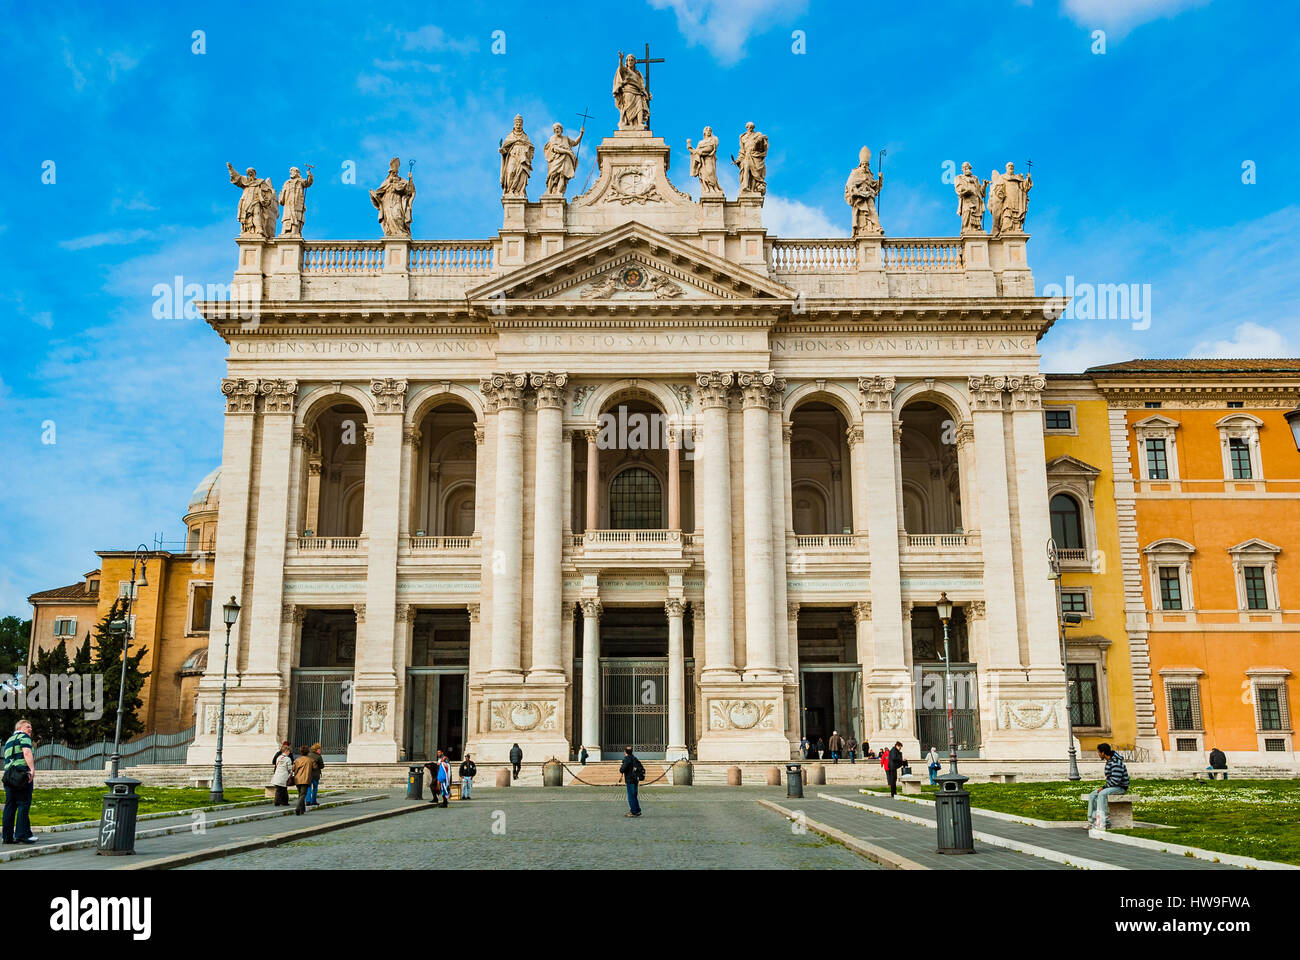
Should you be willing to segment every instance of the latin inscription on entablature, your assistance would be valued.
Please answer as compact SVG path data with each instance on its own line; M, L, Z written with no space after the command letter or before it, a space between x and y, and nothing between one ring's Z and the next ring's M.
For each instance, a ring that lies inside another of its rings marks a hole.
M667 331L618 331L620 332L502 334L498 344L499 352L526 351L576 352L578 353L622 351L639 353L650 350L683 353L725 350L762 350L767 347L763 334L734 332Z
M811 356L879 356L898 357L929 356L1001 356L1035 354L1037 341L1032 337L855 337L787 336L775 335L771 339L771 352L774 358L801 358Z
M469 338L445 338L432 337L417 339L254 339L233 341L231 347L231 355L242 357L430 357L477 357L488 358L492 356L491 344L485 340Z

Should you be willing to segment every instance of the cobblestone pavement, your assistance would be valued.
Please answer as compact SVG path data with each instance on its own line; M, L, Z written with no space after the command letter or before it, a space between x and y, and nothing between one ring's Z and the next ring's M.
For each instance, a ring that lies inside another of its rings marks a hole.
M789 822L755 802L760 795L781 802L785 788L660 788L641 791L643 818L626 818L625 792L620 788L584 787L559 790L477 789L472 800L278 846L193 865L183 869L387 869L468 868L561 869L641 867L655 869L881 869L843 846L810 832L796 833Z

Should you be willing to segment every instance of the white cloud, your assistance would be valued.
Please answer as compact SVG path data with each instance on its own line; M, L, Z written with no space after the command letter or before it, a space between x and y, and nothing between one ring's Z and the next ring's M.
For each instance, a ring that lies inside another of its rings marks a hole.
M678 29L690 43L704 45L722 64L732 64L743 57L745 44L753 36L765 32L781 22L787 22L793 17L806 11L807 3L787 0L650 0L651 5L658 10L671 9L676 17Z
M1289 357L1300 353L1300 346L1290 344L1278 330L1249 321L1237 325L1231 339L1208 340L1197 344L1188 355L1192 357L1213 358L1244 358Z
M1049 373L1077 373L1093 366L1124 361L1141 355L1131 338L1078 323L1065 329L1061 325L1061 320L1040 341L1041 358L1040 369Z
M822 208L768 193L763 203L763 222L770 236L782 238L824 238L848 236L848 217L841 217L839 222L834 222Z
M132 244L153 237L153 231L148 229L135 229L133 230L117 230L92 234L60 242L61 247L68 250L80 250L106 246L114 246Z
M1122 36L1134 27L1162 18L1171 18L1186 10L1207 4L1211 0L1062 0L1062 11L1079 25L1086 28L1102 28Z
M477 40L457 40L449 37L441 27L433 24L426 24L413 31L396 31L405 50L427 52L435 52L450 51L463 53L477 50Z

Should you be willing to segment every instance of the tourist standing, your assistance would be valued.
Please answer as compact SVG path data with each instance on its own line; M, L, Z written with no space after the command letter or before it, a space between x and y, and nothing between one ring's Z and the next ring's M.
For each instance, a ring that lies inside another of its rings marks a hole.
M940 763L936 748L932 745L926 758L930 784L937 785L936 775L940 767Z
M852 764L856 763L857 742L855 737L851 734L844 745L851 763Z
M645 778L645 770L640 760L634 756L632 746L626 746L625 751L625 756L620 766L619 772L626 785L629 810L625 817L640 817L642 813L639 803L638 792L639 783Z
M822 737L819 737L816 746L814 759L826 759L827 755L827 745L825 741Z
M303 815L306 811L307 796L311 788L312 780L316 765L308 746L304 744L300 749L300 756L294 760L292 766L293 780L297 788L298 800L294 815Z
M801 738L799 745L800 760L807 760L809 753L809 745L806 736Z
M513 745L509 753L509 759L513 768L513 775L512 779L518 779L523 758L523 753L517 741Z
M14 732L3 746L3 784L5 792L5 801L3 811L3 844L34 844L38 842L33 834L30 823L30 808L33 796L35 763L31 723L25 719L20 719L15 725Z
M841 752L843 748L843 740L840 736L837 731L833 731L828 744L833 763L837 764Z
M321 745L318 741L312 745L310 755L313 761L313 768L306 802L309 806L318 804L318 790L324 764Z
M289 806L288 787L292 781L292 772L294 760L291 755L289 742L285 741L282 745L280 753L276 756L275 767L271 782L275 789L274 806Z
M438 776L441 751L439 749L438 756L425 764L425 768L428 773L431 795L430 804L438 805L439 795L439 781Z
M451 771L448 757L440 749L439 754L438 773L437 777L442 807L447 807L450 793Z
M579 760L581 765L585 766L589 757L589 754L585 746L582 746L579 755Z
M476 775L476 765L472 760L470 755L466 754L465 758L461 764L459 769L459 773L461 780L461 799L470 800L473 779Z
M1105 785L1093 791L1088 795L1088 818L1090 825L1105 829L1110 829L1110 818L1108 802L1109 796L1127 793L1130 782L1129 775L1122 756L1111 748L1110 744L1103 742L1098 745L1097 750L1100 757L1105 760Z
M897 778L905 763L901 749L901 742L896 742L892 748L885 753L886 774L890 789L891 798L896 796L897 788Z

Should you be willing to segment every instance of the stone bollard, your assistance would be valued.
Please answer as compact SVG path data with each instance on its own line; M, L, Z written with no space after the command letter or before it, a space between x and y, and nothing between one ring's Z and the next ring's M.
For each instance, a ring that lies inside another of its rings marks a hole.
M779 786L781 782L780 769L776 766L770 766L766 772L766 785L771 786Z
M509 787L511 784L511 771L508 769L502 769L497 771L496 778L496 787Z
M547 787L556 787L563 786L563 777L564 769L562 763L558 760L553 758L543 764L542 775L543 773L543 785Z
M737 766L732 766L727 769L727 786L740 786L742 783L742 778L741 769Z
M689 786L693 785L693 765L688 761L682 761L674 765L672 773L672 782L674 786Z
M826 781L826 770L824 764L817 764L812 767L809 779L810 785L825 785Z

